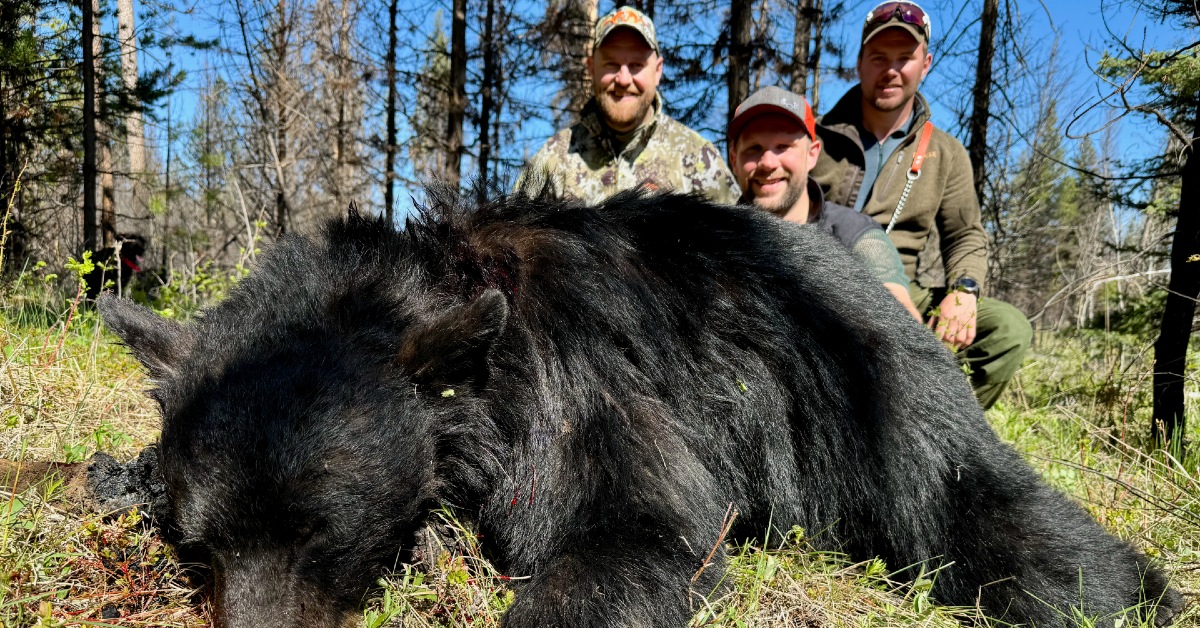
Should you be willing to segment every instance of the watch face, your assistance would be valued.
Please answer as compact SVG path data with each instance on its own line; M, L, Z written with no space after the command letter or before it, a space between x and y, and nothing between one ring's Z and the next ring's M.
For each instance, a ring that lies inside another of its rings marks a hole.
M977 281L968 277L964 277L959 279L955 282L955 286L958 290L972 294L977 294L979 291L979 285Z

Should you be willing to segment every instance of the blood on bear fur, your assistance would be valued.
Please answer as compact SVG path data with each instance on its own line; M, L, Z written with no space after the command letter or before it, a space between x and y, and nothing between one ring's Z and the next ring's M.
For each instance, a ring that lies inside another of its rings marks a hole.
M164 419L159 458L171 508L162 518L170 540L213 565L218 619L226 627L332 627L348 617L436 504L449 504L474 520L489 555L503 572L525 577L504 626L685 626L692 596L719 589L725 556L718 540L729 504L738 509L733 538L765 538L769 526L822 531L813 541L863 560L877 555L909 577L943 565L932 593L942 603L975 606L1007 622L1057 626L1072 622L1074 606L1108 627L1127 610L1165 625L1181 609L1181 598L1144 556L1102 529L1082 508L1044 484L1020 457L995 437L950 355L829 237L749 209L712 205L696 197L624 193L596 207L522 197L504 198L477 208L442 198L399 232L379 220L355 215L331 222L319 238L286 237L224 301L187 326L108 295L99 302L105 320L148 369ZM714 544L713 564L699 571Z

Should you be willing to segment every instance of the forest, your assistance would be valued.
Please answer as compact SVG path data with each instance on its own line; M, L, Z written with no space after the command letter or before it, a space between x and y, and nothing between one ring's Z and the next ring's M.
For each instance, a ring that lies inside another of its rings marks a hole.
M156 437L155 415L135 365L103 332L82 279L103 259L115 273L130 250L132 279L110 286L168 316L184 320L219 300L283 234L312 232L353 206L402 226L435 181L482 200L511 190L523 166L552 134L575 121L593 93L586 63L597 17L619 6L610 0L6 0L0 3L0 418L0 459L72 465L99 451L129 458ZM1035 342L1025 365L988 420L1059 488L1084 501L1103 524L1167 561L1186 594L1195 595L1200 540L1200 456L1193 450L1200 410L1200 165L1200 9L1193 0L1104 0L1100 3L930 0L921 4L933 17L932 72L922 87L936 123L966 146L988 237L988 295L1014 304L1035 326ZM724 129L738 103L760 87L778 85L807 96L820 117L854 84L861 19L875 3L852 0L631 0L655 22L665 66L660 92L667 113L725 150ZM6 626L110 625L90 622L126 617L119 625L200 625L179 575L157 566L135 579L128 565L155 564L167 549L129 517L83 523L54 502L57 483L35 497L1 465L0 620ZM931 609L927 587L896 588L883 564L848 565L836 557L806 553L800 532L777 552L745 548L734 568L737 595L697 614L698 625L824 625L888 625L962 620L961 610ZM363 625L466 625L450 608L476 608L478 622L492 626L512 596L500 575L476 569L478 549L450 511L439 514L442 527L458 535L430 573L403 570L386 582L387 595L368 604Z
M291 231L304 232L353 204L399 221L412 210L424 183L434 179L482 192L507 191L521 165L555 129L567 125L591 96L585 63L596 13L614 8L591 0L370 3L363 0L196 1L191 4L20 0L0 8L0 195L6 199L3 268L11 275L41 260L57 268L68 258L134 236L146 247L143 287L153 288L246 267L265 242ZM1193 2L1132 0L1061 10L988 0L960 5L932 2L934 69L923 90L936 105L937 124L957 135L968 148L990 241L990 283L995 296L1017 305L1041 330L1081 327L1143 311L1165 311L1158 363L1164 366L1155 419L1170 431L1181 414L1181 372L1200 274L1188 259L1198 251L1190 158L1197 117L1197 16ZM667 113L716 141L734 105L759 87L776 83L808 96L819 116L854 78L856 17L867 9L849 2L753 0L727 2L651 0L636 4L658 23L666 69L661 90ZM1055 33L1053 22L1086 10L1098 32ZM1084 37L1086 71L1062 49L1078 50Z

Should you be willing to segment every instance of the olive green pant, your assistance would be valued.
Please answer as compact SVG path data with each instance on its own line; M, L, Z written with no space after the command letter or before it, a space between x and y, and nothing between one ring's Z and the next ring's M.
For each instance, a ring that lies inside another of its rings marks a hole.
M975 341L964 350L958 351L956 355L960 363L969 367L969 377L978 401L984 409L991 407L1019 368L1032 339L1032 327L1024 315L1014 306L996 299L984 297L978 303ZM944 288L927 289L914 282L909 283L909 292L916 307L928 318L928 311L940 304L946 293Z

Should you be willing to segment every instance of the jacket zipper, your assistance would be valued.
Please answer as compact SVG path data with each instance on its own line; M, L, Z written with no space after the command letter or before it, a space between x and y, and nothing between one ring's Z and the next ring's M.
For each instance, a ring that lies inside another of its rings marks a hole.
M877 187L873 189L887 190L895 176L895 174L900 168L904 162L904 156L907 148L915 143L917 133L913 133L905 137L905 144L900 145L897 149L895 162L890 170L882 188Z

